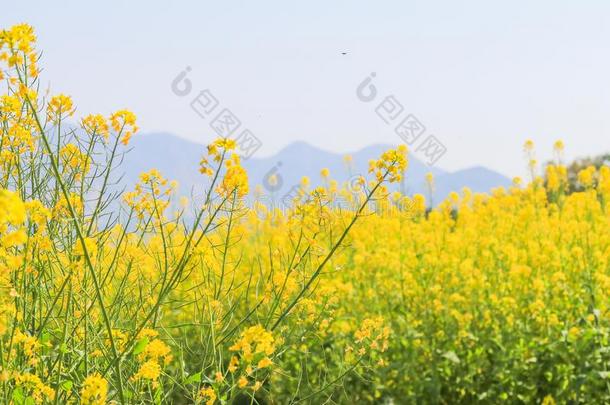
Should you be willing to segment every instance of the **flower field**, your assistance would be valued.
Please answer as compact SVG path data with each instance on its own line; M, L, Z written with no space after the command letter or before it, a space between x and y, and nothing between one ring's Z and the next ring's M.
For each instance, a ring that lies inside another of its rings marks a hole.
M128 159L129 140L137 134L136 116L128 110L74 120L75 105L69 96L47 94L40 88L40 55L32 27L24 24L0 31L0 344L0 400L6 404L121 403L229 404L592 403L610 403L610 167L590 167L578 173L579 192L570 191L561 141L556 144L556 162L538 173L531 140L524 145L532 173L528 182L516 178L512 187L481 194L460 190L430 210L423 195L407 196L391 190L408 174L408 150L402 145L370 161L370 174L351 184L339 184L321 167L324 186L312 187L306 177L289 208L281 210L250 202L248 178L231 139L219 139L203 149L200 167L202 201L179 197L176 184L154 169L142 174L134 189L117 191L122 159Z

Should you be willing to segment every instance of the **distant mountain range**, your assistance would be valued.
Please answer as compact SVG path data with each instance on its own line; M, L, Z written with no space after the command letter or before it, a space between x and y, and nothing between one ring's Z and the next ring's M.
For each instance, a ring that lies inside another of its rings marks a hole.
M344 161L344 155L321 150L304 142L296 142L289 145L273 156L264 158L252 157L242 162L248 172L251 191L257 185L265 185L266 193L272 193L279 198L284 195L305 176L310 177L312 186L321 183L320 170L328 167L332 178L340 182L347 181L355 175L367 175L368 161L377 158L383 151L396 146L379 144L370 146L350 154L353 159L349 171ZM154 168L159 170L165 178L179 181L179 195L201 195L207 179L198 172L199 161L206 151L205 146L167 133L151 133L134 136L130 145L133 149L126 155L121 169L125 172L121 184L129 190L136 182L140 173ZM433 197L435 202L441 201L452 191L459 191L464 187L468 187L475 192L486 192L495 187L511 185L510 179L494 171L479 166L453 172L449 172L435 167L429 167L410 154L406 178L401 187L406 194L426 193L425 174L429 172L433 173L435 180L435 191ZM268 181L269 175L276 173L278 181L277 186L271 186Z

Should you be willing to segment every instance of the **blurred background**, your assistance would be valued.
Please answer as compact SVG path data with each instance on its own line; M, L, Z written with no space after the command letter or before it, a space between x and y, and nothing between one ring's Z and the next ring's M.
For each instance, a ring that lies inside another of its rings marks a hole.
M609 3L601 1L517 1L504 3L483 1L312 1L304 2L266 1L194 1L177 3L156 1L54 2L38 1L12 2L0 12L0 26L7 27L22 21L34 25L43 55L42 84L54 93L63 92L74 97L80 115L94 112L107 113L126 106L136 112L142 133L170 134L201 144L216 137L208 120L194 112L189 103L200 90L209 89L223 107L228 109L263 143L255 157L270 158L297 140L336 154L350 153L375 144L397 144L403 141L374 111L378 101L391 94L404 108L404 114L413 114L447 149L434 167L451 172L480 165L510 177L526 173L522 145L527 138L535 140L540 162L551 158L553 141L564 139L567 160L610 150L610 100ZM374 84L379 93L376 102L366 104L355 95L358 85L372 72L376 73ZM188 97L175 95L171 82L188 67L192 91Z

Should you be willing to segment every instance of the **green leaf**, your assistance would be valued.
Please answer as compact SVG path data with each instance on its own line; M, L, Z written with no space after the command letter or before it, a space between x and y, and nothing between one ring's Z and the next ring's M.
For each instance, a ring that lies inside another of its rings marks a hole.
M61 382L60 386L63 390L67 392L71 391L71 390L73 386L73 382L69 380L68 380Z
M161 405L162 401L162 394L163 392L160 386L155 390L154 399L155 404L160 405Z
M133 354L136 355L142 352L146 347L149 342L147 337L143 337L145 338L140 339L136 344L133 351Z
M50 341L50 334L47 332L43 332L40 338L40 343L44 345Z
M195 374L190 376L186 379L185 384L190 384L197 383L201 381L201 372Z
M25 402L25 398L22 391L20 387L17 387L13 392L12 396L13 402L14 400L15 405L23 405Z

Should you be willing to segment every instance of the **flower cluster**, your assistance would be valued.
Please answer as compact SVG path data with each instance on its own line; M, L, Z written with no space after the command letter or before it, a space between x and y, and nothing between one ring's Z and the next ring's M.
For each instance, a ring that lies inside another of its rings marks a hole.
M96 134L102 136L106 141L109 137L109 127L108 123L106 119L103 115L99 114L91 114L84 117L81 121L81 125L84 130L88 133L93 135Z
M117 133L122 134L121 141L124 145L128 145L129 142L133 134L139 130L136 124L136 117L134 113L128 110L124 109L111 114L110 119L112 129Z
M173 358L170 347L160 339L158 337L158 332L150 329L145 329L140 334L141 339L145 339L145 346L138 355L139 360L142 361L152 360L166 364L168 364Z
M91 161L88 155L82 152L76 144L68 143L60 149L59 157L64 171L71 171L77 180L82 179L89 172Z
M42 404L48 401L52 401L55 397L55 391L41 380L39 376L27 372L18 374L14 377L15 385L22 389L22 398L30 397L36 403Z
M215 390L211 387L207 386L200 389L197 399L205 403L205 405L214 405L216 401L217 396Z
M135 186L135 190L124 194L123 198L125 203L134 210L138 217L142 219L149 215L154 215L158 219L164 212L169 205L169 201L168 197L174 192L177 187L177 183L173 182L169 182L155 169L151 169L150 171L140 174L139 181Z
M153 360L148 360L141 365L137 372L133 375L132 380L139 381L143 381L147 383L151 383L153 387L158 387L158 380L161 374L161 367L157 361Z
M220 195L227 196L235 192L238 197L244 197L249 191L248 177L246 170L241 165L239 155L233 154L230 159L225 160L226 172L217 190Z
M0 190L0 337L5 333L10 323L10 319L14 313L15 307L11 296L16 296L17 294L12 282L13 275L11 273L21 265L22 259L21 255L14 249L26 242L27 236L23 225L26 220L26 207L20 199L17 194L6 190Z
M37 59L37 55L34 48L34 44L36 40L33 28L27 24L19 24L7 29L0 30L0 61L7 61L9 67L17 67L15 66L26 64L29 76L35 78L38 76ZM0 80L3 80L2 72L0 69Z
M244 373L238 379L237 383L239 388L245 388L249 383L249 377L254 375L255 372L270 367L273 363L270 357L275 351L275 340L272 334L260 325L255 325L243 331L239 338L228 350L238 353L232 357L228 368L229 372L234 373L240 368ZM260 386L260 381L254 381L253 389L257 390Z
M75 109L71 97L63 94L59 94L52 97L47 105L47 119L52 122L56 123L67 117L71 117L75 113Z
M379 183L387 177L390 183L397 182L401 180L404 173L407 168L408 162L406 154L407 150L406 146L401 145L396 149L385 151L378 160L369 160L369 172L374 174Z
M85 378L81 392L81 403L84 405L102 405L106 404L106 402L108 391L108 384L107 380L102 377L98 374L93 374Z

